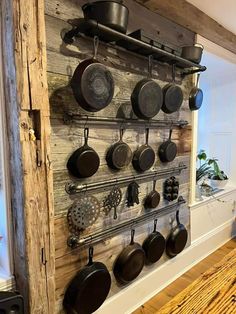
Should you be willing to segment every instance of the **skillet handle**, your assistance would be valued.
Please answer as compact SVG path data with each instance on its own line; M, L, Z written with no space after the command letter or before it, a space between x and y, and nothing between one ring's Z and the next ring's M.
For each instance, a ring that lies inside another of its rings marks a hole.
M84 131L84 145L87 145L88 143L89 132L89 128L85 128Z
M120 127L120 141L124 140L123 139L124 130L123 127Z
M131 240L130 244L133 245L134 243L134 241L135 229L131 229Z
M154 179L153 182L153 191L155 191L156 185L156 181L158 180Z
M158 219L156 218L154 221L154 228L153 232L156 232L157 224Z
M171 141L171 138L173 130L172 127L169 132L169 136L168 140Z
M94 48L93 52L94 56L93 54L93 59L96 59L97 57L98 48L99 44L99 40L98 36L94 36L93 45L93 50Z
M148 57L148 78L151 78L152 77L152 73L153 61L153 57L154 56L150 55Z
M177 210L176 213L176 219L178 226L180 224L179 215L179 210Z
M144 144L148 145L149 133L149 128L146 128L146 143Z
M176 67L175 63L173 63L172 66L172 82L175 83Z
M92 265L93 263L93 254L94 250L92 246L90 246L89 249L89 258L88 265Z

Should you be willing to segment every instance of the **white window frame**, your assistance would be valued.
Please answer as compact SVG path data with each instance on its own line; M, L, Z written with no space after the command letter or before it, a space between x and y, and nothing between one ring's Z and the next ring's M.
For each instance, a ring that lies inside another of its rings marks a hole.
M197 162L196 158L198 146L198 111L192 111L192 136L191 140L192 144L190 164L190 190L189 203L190 207L194 205L196 202L195 198L196 194L195 195L196 187L196 172ZM196 35L196 42L203 45L204 46L204 50L213 54L228 61L236 64L236 54L235 54L224 48L214 43L199 35ZM195 74L193 79L196 85L197 74Z

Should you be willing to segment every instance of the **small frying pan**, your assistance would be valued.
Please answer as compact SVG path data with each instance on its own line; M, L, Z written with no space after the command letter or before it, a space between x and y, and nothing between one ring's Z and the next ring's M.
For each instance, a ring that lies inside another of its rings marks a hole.
M152 73L152 56L149 56L149 65L148 70L149 74L148 78L142 80L137 83L132 93L131 98L132 107L134 112L138 118L145 119L150 119L154 117L160 110L162 105L163 99L163 95L161 87L157 83L151 79Z
M162 111L168 114L170 114L179 110L183 101L183 93L180 87L175 84L175 64L173 64L172 67L172 77L173 83L167 84L163 89L163 100Z
M126 284L130 282L136 278L139 275L143 268L145 261L145 253L143 249L139 244L134 242L134 237L135 231L133 228L131 231L131 241L129 245L125 247L122 251L118 256L114 264L113 271L113 272L118 283L122 284Z
M160 146L158 152L159 157L162 162L170 162L174 160L177 154L177 147L175 143L171 141L172 129L170 129L169 133L169 137L167 141L163 142Z
M193 88L192 89L189 96L189 107L191 111L198 110L199 110L202 104L203 100L203 91L199 88L198 87L199 80L200 76L198 73L197 78L196 86Z
M93 262L93 249L91 246L89 249L89 261L87 265L82 268L72 280L67 288L63 302L64 307L69 313L88 314L92 313L98 309L102 305L106 298L110 290L111 282L111 278L108 270L104 264L100 262Z
M144 241L142 246L145 252L146 259L146 263L149 264L155 263L156 262L160 259L163 254L165 250L165 239L161 233L157 231L156 232L157 220L156 218L154 221L154 229L152 233L148 235L148 236Z
M152 167L155 161L155 153L153 149L148 145L149 129L150 128L146 128L146 143L138 148L134 153L132 162L135 169L140 172L146 171Z
M145 209L152 209L156 208L159 204L160 200L160 194L155 190L156 184L156 180L154 180L153 183L153 189L148 195L145 200L144 205Z
M175 257L178 254L183 250L187 242L188 237L188 233L187 230L184 225L180 223L179 216L179 209L176 213L176 217L177 225L173 228L172 229L166 241L166 254L171 258Z
M94 149L89 146L88 145L89 128L85 128L84 131L84 145L76 150L71 156L68 161L67 163L67 167L70 173L75 176L80 178L84 178L89 177L95 174L96 173L98 169L100 164L100 160L98 155Z
M121 127L120 132L120 140L111 146L108 151L106 157L107 163L109 167L113 169L120 170L128 166L130 163L132 159L132 152L129 146L124 142L123 141L123 133L124 131Z
M91 112L95 112L100 110L106 107L111 101L113 97L114 91L114 83L113 78L111 73L103 64L99 63L96 59L99 40L96 35L94 38L94 55L92 59L85 60L78 65L73 75L71 82L71 86L76 100L81 107L86 110Z

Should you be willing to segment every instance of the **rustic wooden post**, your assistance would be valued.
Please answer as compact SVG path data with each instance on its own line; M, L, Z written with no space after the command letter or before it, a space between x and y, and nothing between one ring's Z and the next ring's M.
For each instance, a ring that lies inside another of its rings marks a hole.
M50 134L49 105L46 69L46 48L44 10L44 0L2 0L1 4L2 22L3 54L5 69L5 85L8 122L8 131L10 151L12 194L13 239L14 251L14 263L17 289L24 295L28 313L54 314L55 300L54 274L55 270L54 250L54 221L52 172L50 158Z

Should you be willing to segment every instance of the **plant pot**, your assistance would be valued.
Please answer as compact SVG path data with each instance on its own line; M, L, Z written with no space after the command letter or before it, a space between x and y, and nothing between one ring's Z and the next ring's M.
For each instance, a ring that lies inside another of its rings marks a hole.
M217 189L223 189L226 185L228 183L228 179L222 180L218 180L210 179L210 183L212 187L212 188Z

